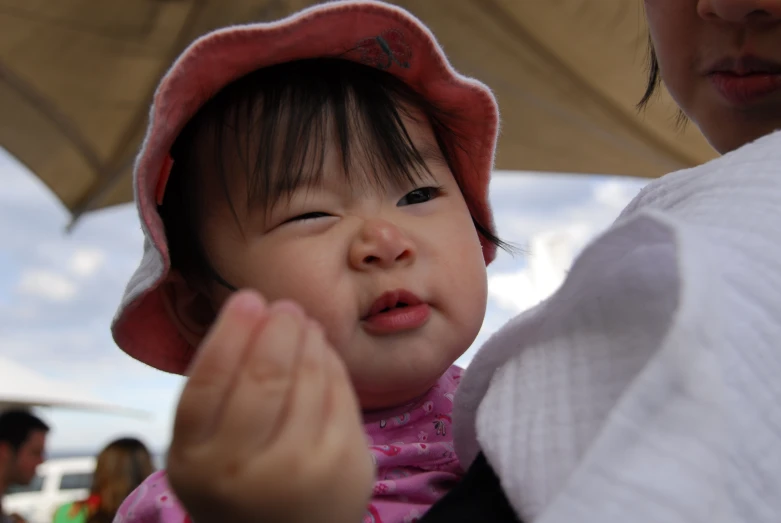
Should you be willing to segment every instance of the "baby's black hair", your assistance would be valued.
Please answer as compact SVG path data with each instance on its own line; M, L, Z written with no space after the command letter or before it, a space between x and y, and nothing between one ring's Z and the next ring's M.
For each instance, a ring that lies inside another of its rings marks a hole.
M405 129L402 117L416 118L425 117L432 128L438 150L462 188L461 174L454 164L455 151L468 145L454 130L458 116L432 104L401 80L386 71L339 58L319 58L288 62L257 70L229 84L203 106L184 128L171 149L173 164L163 201L158 209L165 227L172 267L189 280L211 278L230 288L234 288L219 276L208 260L199 233L205 219L202 209L208 195L204 175L214 175L234 215L238 219L237 204L268 209L275 202L292 194L298 187L317 181L322 175L327 140L337 140L347 182L359 180L353 171L360 171L360 179L380 188L400 188L430 176L425 161L426 151L418 150ZM232 202L230 172L246 176L247 202ZM507 248L505 244L473 216L474 225L481 236L498 247ZM354 160L358 151L367 154L372 165L356 170ZM474 195L464 193L469 208L475 208ZM238 155L240 165L228 165L228 160Z

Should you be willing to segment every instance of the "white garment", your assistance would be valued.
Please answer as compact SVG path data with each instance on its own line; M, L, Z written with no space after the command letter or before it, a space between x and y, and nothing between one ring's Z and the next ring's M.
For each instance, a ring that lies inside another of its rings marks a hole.
M512 505L526 523L714 523L723 522L778 523L781 519L781 130L700 167L674 173L650 183L627 208L611 229L589 245L576 261L563 286L549 299L509 323L487 342L467 369L456 397L454 416L456 448L465 467L481 449L495 470Z

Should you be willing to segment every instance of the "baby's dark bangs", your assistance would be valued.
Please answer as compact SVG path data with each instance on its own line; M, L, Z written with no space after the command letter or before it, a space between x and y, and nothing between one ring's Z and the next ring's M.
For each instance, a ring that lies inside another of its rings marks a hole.
M427 118L432 127L445 128L439 111L400 80L386 72L342 59L310 59L282 64L253 72L225 88L204 108L216 158L216 173L229 196L236 175L243 176L247 191L247 206L269 210L274 203L289 196L300 187L316 184L323 175L326 151L329 146L337 147L346 184L385 190L408 188L430 176L424 159L407 132L402 117ZM436 141L453 143L453 137Z
M325 155L328 146L338 146L346 183L353 185L366 184L383 190L402 189L427 179L430 175L421 151L416 148L405 128L402 117L425 118L432 129L440 151L461 187L460 174L453 160L464 139L455 133L459 116L432 104L402 81L388 72L340 58L317 58L285 63L257 70L231 83L205 104L181 132L171 150L174 163L160 212L169 242L172 266L183 272L216 277L202 249L198 231L204 220L203 204L215 195L212 183L216 181L238 220L237 204L268 210L278 200L288 197L299 187L315 183L323 176ZM485 225L474 221L478 233L499 247L505 246ZM247 202L236 202L232 188L238 183L246 184ZM470 204L471 195L464 194Z

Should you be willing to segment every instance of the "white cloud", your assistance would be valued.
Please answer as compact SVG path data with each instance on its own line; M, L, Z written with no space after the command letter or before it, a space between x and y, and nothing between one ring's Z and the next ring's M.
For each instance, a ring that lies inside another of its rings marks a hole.
M496 300L498 306L506 311L519 313L539 303L544 297L540 291L536 288L535 283L529 276L528 271L520 271L516 273L502 273L489 278L489 291L490 297Z
M106 256L105 252L99 249L93 248L88 249L80 249L73 253L70 260L70 271L80 277L87 277L95 273L104 263Z
M635 184L630 184L625 181L613 180L609 180L597 186L594 193L595 202L604 206L612 211L619 211L625 207L637 193L640 188Z
M512 237L525 238L528 252L526 265L515 270L496 272L489 276L489 293L500 308L513 313L519 313L539 303L552 294L561 285L574 259L590 240L609 226L622 210L637 193L645 182L641 180L607 179L596 182L592 180L588 198L582 199L574 194L569 192L570 202L563 201L557 206L551 206L548 213L525 213L523 207L497 209L497 213ZM559 179L558 183L567 182L585 187L584 181L589 177L581 177L576 180ZM535 193L527 180L524 184L527 192ZM546 191L555 199L555 191L549 186ZM557 183L549 180L545 185L553 186Z
M533 235L530 241L530 250L527 266L515 272L501 272L490 276L488 284L489 294L497 303L499 307L514 313L519 313L539 303L555 291L563 281L576 253L589 237L590 229L581 223L565 229L549 231Z
M52 301L63 302L71 299L77 294L77 287L74 282L61 275L47 270L37 269L27 269L22 273L20 281L17 287L18 292L26 295L40 297Z

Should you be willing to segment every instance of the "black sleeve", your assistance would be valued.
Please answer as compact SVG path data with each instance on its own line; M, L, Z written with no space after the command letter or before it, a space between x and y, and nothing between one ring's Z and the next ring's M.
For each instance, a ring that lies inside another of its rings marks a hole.
M481 452L473 463L460 483L431 508L418 523L521 523L508 501L502 489L498 478Z

